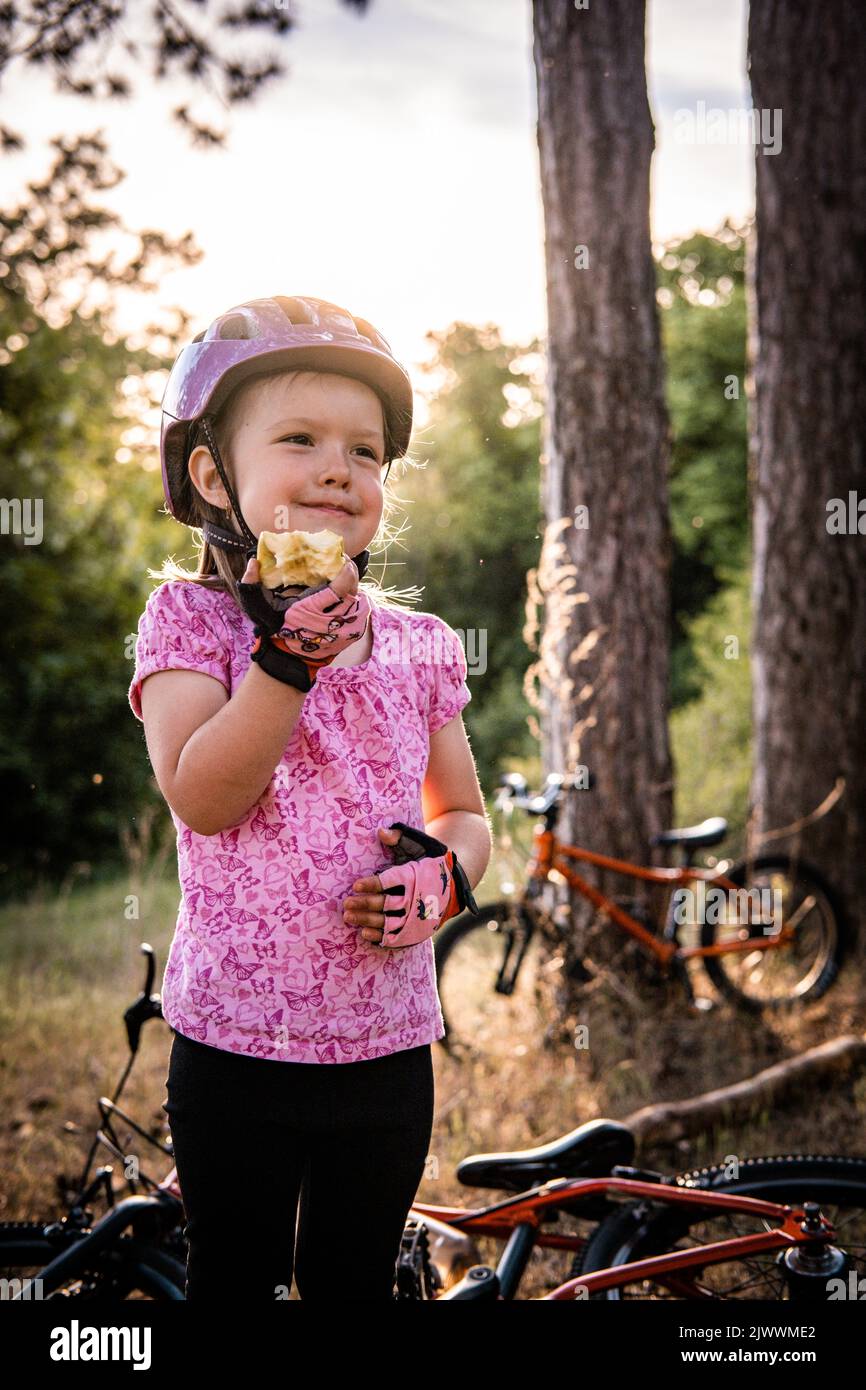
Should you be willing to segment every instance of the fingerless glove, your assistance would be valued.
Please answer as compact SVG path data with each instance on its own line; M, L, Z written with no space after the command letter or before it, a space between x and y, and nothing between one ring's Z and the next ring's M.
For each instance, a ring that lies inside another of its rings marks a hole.
M371 608L369 597L361 592L342 597L327 583L312 587L292 597L267 589L260 583L238 582L240 604L254 623L254 640L251 656L269 675L304 692L312 688L319 670L332 662L337 654L364 635ZM361 579L367 568L369 551L365 550L353 558Z
M385 924L381 945L390 948L414 945L431 936L447 920L466 908L477 914L479 910L465 872L456 855L444 842L404 823L394 823L391 828L398 828L402 833L396 845L390 848L396 859L396 864L378 873L384 896L394 899L394 908L384 910Z

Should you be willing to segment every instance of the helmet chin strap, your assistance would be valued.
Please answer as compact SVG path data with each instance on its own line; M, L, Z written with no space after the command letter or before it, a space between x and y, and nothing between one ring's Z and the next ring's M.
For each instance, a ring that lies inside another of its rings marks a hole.
M243 537L231 530L219 526L207 519L203 522L201 528L204 539L212 546L232 552L243 552L247 560L256 557L258 546L258 539L245 521L235 492L226 474L212 430L209 418L202 415L200 422L206 437L211 454L232 505L233 510L243 532ZM359 578L363 578L369 562L369 550L364 550L352 558L358 569Z
M212 430L210 420L207 416L202 416L200 422L216 467L231 502L234 513L241 527L243 539L233 531L220 527L209 521L205 521L202 526L202 532L208 543L227 550L244 552L247 559L254 557L257 551L258 540L244 519L237 496L226 474Z

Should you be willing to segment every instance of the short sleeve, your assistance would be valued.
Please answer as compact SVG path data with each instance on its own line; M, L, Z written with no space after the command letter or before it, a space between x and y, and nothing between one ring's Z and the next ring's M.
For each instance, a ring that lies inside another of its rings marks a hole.
M462 644L456 632L443 620L436 618L433 625L430 671L430 699L428 715L428 727L431 734L435 732L458 714L472 698L467 683L467 662Z
M169 580L158 585L151 594L139 620L135 652L135 669L128 693L129 702L135 716L141 721L141 684L147 676L159 670L184 669L202 672L220 680L230 692L230 649L229 640L214 606L214 594L191 581Z

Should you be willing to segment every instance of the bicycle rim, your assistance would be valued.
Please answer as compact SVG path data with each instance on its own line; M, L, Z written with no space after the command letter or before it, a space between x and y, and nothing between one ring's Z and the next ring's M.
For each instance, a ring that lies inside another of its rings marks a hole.
M742 1194L795 1205L815 1200L836 1231L832 1244L846 1252L858 1282L866 1272L866 1159L827 1155L788 1155L744 1160L737 1178L727 1178L721 1166L677 1175L676 1184ZM628 1205L600 1225L575 1263L574 1274L585 1274L625 1264L634 1260L775 1228L776 1223L740 1213L707 1213L642 1201ZM790 1290L776 1252L731 1260L705 1269L697 1278L694 1298L787 1301ZM681 1300L690 1296L652 1280L638 1280L621 1288L606 1290L593 1297L606 1300Z
M543 1030L542 1004L538 989L538 975L543 962L541 937L518 904L503 902L484 907L478 916L454 918L434 937L439 995L446 1026L448 1048L454 1052L481 1053L491 1057L520 1055L534 1048ZM504 993L496 988L500 979L510 992Z
M840 924L828 887L811 870L781 858L762 863L759 859L750 873L743 865L729 876L738 886L766 894L766 901L780 906L779 921L795 927L794 940L779 949L738 952L704 959L708 974L725 994L753 1009L782 1007L820 996L836 976L841 949ZM744 924L735 906L725 907L718 923L704 923L703 940L722 944L760 933L761 929ZM776 923L765 929L769 937L779 930Z

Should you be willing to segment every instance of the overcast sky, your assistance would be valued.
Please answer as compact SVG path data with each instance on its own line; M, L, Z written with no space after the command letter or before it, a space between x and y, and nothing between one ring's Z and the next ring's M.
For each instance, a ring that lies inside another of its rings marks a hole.
M89 104L53 94L49 77L32 70L6 82L0 94L0 120L24 130L32 150L2 161L0 192L5 207L27 179L45 171L49 135L104 126L114 156L128 177L104 199L131 228L157 227L178 236L191 229L206 255L198 266L165 277L160 298L187 306L199 327L240 300L271 294L311 293L344 305L380 328L411 372L429 354L423 335L457 320L498 323L507 337L522 343L546 328L530 0L373 0L363 19L333 0L296 0L299 27L280 44L289 72L249 106L234 108L226 153L193 151L166 114L188 92L140 82L134 104ZM741 216L753 207L752 145L683 145L674 139L674 112L701 102L726 109L751 105L745 71L745 0L648 0L648 90L657 133L652 185L652 227L655 240L717 226L726 214ZM130 302L122 324L146 321L153 307ZM196 98L192 112L220 121L219 109ZM256 52L254 35L243 50Z

